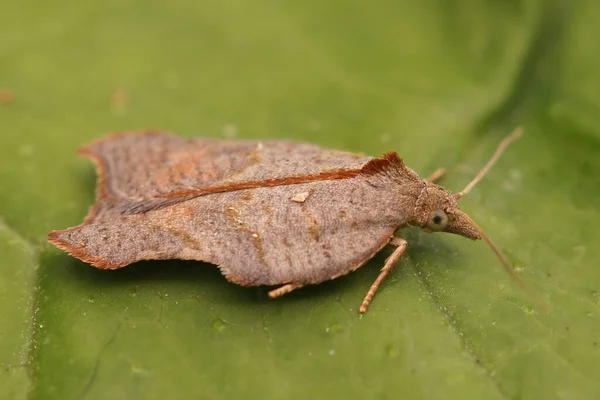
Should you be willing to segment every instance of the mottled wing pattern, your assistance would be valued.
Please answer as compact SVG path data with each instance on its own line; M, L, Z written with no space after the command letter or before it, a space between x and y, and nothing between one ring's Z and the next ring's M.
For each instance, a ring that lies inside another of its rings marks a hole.
M403 218L397 211L398 205L381 201L381 193L360 178L343 181L328 181L227 193L209 203L210 196L199 198L195 201L210 208L218 224L211 226L203 218L187 222L194 228L181 230L188 232L219 232L218 236L203 235L208 245L200 250L186 249L182 258L202 259L218 265L229 280L244 285L271 285L287 283L314 284L343 275L359 267L387 244L397 228L404 223ZM304 202L298 203L292 200L302 193L310 193Z
M118 268L142 259L193 259L217 264L229 280L244 285L295 283L316 283L342 275L357 268L388 243L395 230L406 222L402 212L402 192L396 185L419 179L394 152L378 159L324 149L316 146L288 141L226 141L215 139L183 139L159 132L141 135L119 135L110 140L95 142L82 150L95 160L100 174L97 205L83 225L62 231L51 232L49 237L52 242L75 256L100 268ZM141 213L124 213L122 205L154 198L186 188L282 177L321 173L342 168L365 171L350 179L330 180L212 193Z
M182 138L166 132L148 132L144 133L121 133L98 140L80 149L80 154L91 158L96 164L100 176L97 189L98 211L112 207L124 211L138 208L144 211L149 204L160 203L172 193L220 185L285 177L293 175L306 175L343 167L356 168L372 158L362 155L328 150L314 145L286 140L257 141L253 140L227 140L211 138Z
M125 132L109 136L90 143L79 150L79 154L92 158L97 165L100 178L98 189L99 199L108 198L115 201L139 201L172 191L217 182L225 178L229 172L245 168L252 161L244 155L251 153L252 145L247 141L226 141L210 138L184 139L169 133L159 132L129 133Z
M324 181L305 184L253 189L202 196L173 206L138 214L112 216L110 220L85 225L60 232L55 243L59 242L72 254L101 268L117 268L142 259L193 259L217 264L229 280L244 285L252 285L288 283L315 283L334 278L356 269L386 245L396 229L404 223L398 204L382 200L382 193L368 184L363 178L349 181ZM310 193L302 204L291 200L301 193Z

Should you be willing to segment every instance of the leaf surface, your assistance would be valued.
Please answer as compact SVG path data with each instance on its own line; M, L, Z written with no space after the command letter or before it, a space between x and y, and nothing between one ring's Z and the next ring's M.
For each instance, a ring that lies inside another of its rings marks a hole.
M70 0L47 3L12 2L2 5L0 15L0 250L0 397L9 399L316 398L505 399L592 399L600 394L600 267L600 234L600 75L597 39L600 35L600 5L593 1L523 1L417 2L384 0L375 4L336 0L327 2L156 1L140 2L111 0L84 5ZM213 265L190 262L143 262L117 271L99 271L74 259L46 243L46 232L79 224L94 200L95 175L91 163L74 155L78 146L113 131L160 128L188 137L291 138L343 150L378 155L396 149L409 166L425 176L442 165L450 171L441 184L457 192L475 175L504 135L520 124L527 134L512 146L488 175L460 204L489 234L529 284L549 299L550 309L544 310L510 281L486 244L452 236L409 230L399 233L409 241L408 252L382 287L365 317L358 318L357 308L389 252L385 250L357 272L340 279L269 301L265 288L244 288L227 283Z

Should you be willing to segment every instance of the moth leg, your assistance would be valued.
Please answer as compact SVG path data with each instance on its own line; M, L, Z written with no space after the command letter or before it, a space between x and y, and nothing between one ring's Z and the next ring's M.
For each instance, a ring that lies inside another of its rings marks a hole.
M389 273L395 266L406 249L408 244L406 240L398 237L393 237L389 244L397 246L393 253L385 260L385 263L379 275L375 281L371 286L364 299L359 309L360 314L365 313L373 297L381 284Z
M268 294L269 298L274 298L279 297L291 292L296 289L298 289L304 286L305 285L299 284L286 284L276 289L269 291Z
M430 176L426 179L426 181L434 183L434 182L442 177L446 172L445 168L439 168Z

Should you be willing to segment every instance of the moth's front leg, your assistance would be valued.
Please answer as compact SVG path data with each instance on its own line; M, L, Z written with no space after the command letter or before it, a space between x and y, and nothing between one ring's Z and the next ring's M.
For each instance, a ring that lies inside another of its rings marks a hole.
M379 275L375 281L371 286L362 303L359 310L361 314L365 313L373 297L377 291L380 285L389 273L395 266L406 249L408 244L406 240L398 237L393 237L389 243L397 247L391 255L387 258L383 267Z

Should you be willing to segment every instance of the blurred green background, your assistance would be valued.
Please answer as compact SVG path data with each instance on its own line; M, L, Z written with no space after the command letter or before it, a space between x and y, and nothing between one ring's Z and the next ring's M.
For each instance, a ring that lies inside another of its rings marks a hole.
M600 234L600 3L596 1L523 0L329 1L115 1L30 1L0 3L0 399L348 398L467 399L600 399ZM442 183L455 192L471 179L503 136L519 124L527 134L510 148L489 175L460 204L488 232L529 284L549 298L550 309L542 310L507 277L486 244L448 235L403 231L410 248L376 297L369 312L360 320L356 309L389 251L384 251L356 273L270 302L264 288L242 288L226 282L214 266L192 262L144 262L113 272L95 270L46 244L46 232L79 224L94 200L95 173L90 162L75 156L77 146L112 131L160 128L186 136L200 135L235 138L293 138L340 149L376 155L396 149L410 167L425 175L443 165L450 171Z

